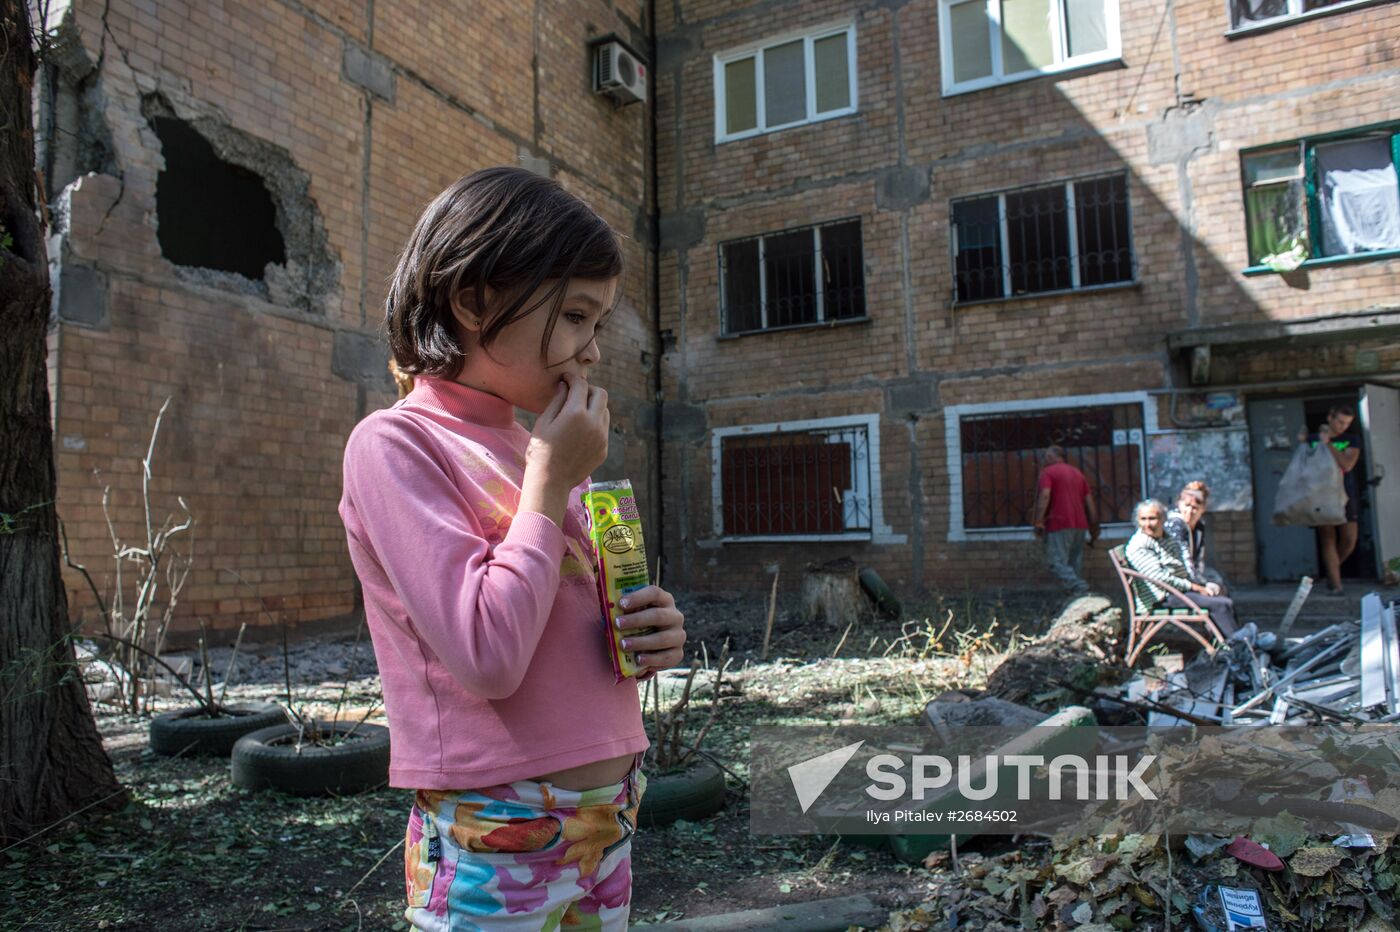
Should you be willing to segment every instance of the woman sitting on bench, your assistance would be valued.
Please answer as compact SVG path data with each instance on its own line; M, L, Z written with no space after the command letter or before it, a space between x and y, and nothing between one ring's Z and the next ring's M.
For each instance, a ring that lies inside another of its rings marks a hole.
M1193 581L1178 542L1164 533L1166 509L1160 502L1148 498L1137 505L1134 516L1138 529L1127 544L1124 554L1129 566L1142 575L1193 595L1193 601L1202 609L1206 610L1223 635L1228 638L1237 630L1232 599L1223 596L1217 583L1198 583ZM1160 607L1184 608L1189 607L1180 598L1146 580L1133 578L1132 584L1137 613L1144 613Z

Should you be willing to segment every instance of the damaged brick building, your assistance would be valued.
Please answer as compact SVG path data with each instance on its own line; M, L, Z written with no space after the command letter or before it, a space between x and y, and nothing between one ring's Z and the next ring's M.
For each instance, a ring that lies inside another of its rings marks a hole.
M298 626L354 615L356 592L336 512L341 444L356 420L393 398L375 328L386 274L420 206L452 178L482 165L520 162L560 178L628 236L625 294L603 345L617 441L603 473L637 483L673 586L756 591L773 570L850 555L904 590L1047 586L1028 527L1037 447L1059 441L1091 476L1112 537L1125 536L1132 502L1199 476L1214 486L1211 553L1232 582L1284 579L1317 566L1310 533L1270 529L1267 510L1294 430L1339 398L1360 406L1367 439L1369 484L1352 575L1373 577L1400 549L1400 339L1400 185L1400 4L1295 0L946 0L477 3L311 0L211 3L77 2L50 11L54 50L44 73L40 159L53 203L56 325L50 346L61 503L75 557L91 567L111 558L101 488L110 484L120 530L137 530L141 456L160 401L173 396L154 470L156 497L183 495L198 519L196 565L179 614L228 626L258 618L263 602ZM597 54L614 42L653 65L646 101L631 106L595 92ZM91 606L78 577L68 578L74 607ZM1090 556L1094 577L1107 583L1107 561Z
M74 558L103 582L111 574L112 546L101 501L108 486L116 532L127 542L145 543L141 466L157 411L171 397L151 467L156 527L182 496L197 523L183 546L195 559L176 614L186 633L202 618L218 631L285 618L291 627L342 624L357 612L357 588L337 510L343 442L359 418L395 399L378 330L384 291L398 251L424 204L449 183L478 166L522 163L553 174L625 234L627 273L603 365L616 416L608 469L631 476L653 502L654 317L650 274L646 112L588 92L593 40L612 34L642 43L642 2L571 3L568 19L509 2L425 5L394 0L252 0L224 3L81 0L48 5L51 51L41 76L39 161L51 201L56 319L49 348L61 515ZM70 606L92 617L94 601L79 573L68 571Z

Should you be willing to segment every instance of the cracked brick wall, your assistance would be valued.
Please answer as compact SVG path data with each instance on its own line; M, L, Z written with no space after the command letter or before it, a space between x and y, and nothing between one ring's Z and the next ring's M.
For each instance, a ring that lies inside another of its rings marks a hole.
M219 5L177 0L78 0L51 6L49 26L55 51L43 76L39 160L50 190L56 315L49 343L61 514L73 553L106 587L113 563L101 496L108 485L116 530L127 541L143 540L140 463L160 403L172 397L153 462L152 497L158 521L182 495L196 518L193 570L177 609L175 641L188 640L202 618L218 633L248 622L256 639L275 636L256 628L283 619L300 629L354 624L359 598L338 515L342 445L358 419L395 399L378 330L385 285L398 251L424 204L450 181L481 166L522 163L550 173L591 202L625 237L627 271L621 304L603 340L603 377L614 399L613 475L631 477L645 502L656 502L653 426L654 334L648 241L631 235L648 215L645 113L640 106L621 108L590 93L587 43L601 34L646 35L642 2L416 4L403 0L237 0ZM263 181L286 254L257 277L172 264L160 252L157 188L166 157L152 122L172 118L200 133L220 160ZM73 612L95 621L94 601L77 573L67 578Z

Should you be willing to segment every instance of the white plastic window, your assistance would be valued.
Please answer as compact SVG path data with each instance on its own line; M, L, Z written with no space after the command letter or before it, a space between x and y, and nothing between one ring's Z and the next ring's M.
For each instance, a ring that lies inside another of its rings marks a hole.
M855 30L851 24L804 34L790 35L715 56L716 141L728 141L854 113L857 108Z
M1106 62L1121 58L1118 0L940 0L940 27L944 95L950 95Z

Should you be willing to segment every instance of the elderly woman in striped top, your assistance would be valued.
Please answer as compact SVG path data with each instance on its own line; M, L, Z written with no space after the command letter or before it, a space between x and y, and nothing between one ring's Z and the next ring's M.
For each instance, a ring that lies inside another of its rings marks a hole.
M1192 593L1193 601L1208 612L1218 628L1227 638L1237 630L1233 601L1222 595L1218 583L1195 581L1179 543L1164 532L1166 509L1160 502L1150 499L1138 504L1133 515L1138 528L1125 548L1125 557L1132 569L1149 579L1132 579L1137 612L1145 612L1162 605L1169 607L1185 607L1185 602L1148 580L1164 583L1184 592Z

